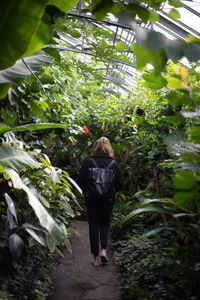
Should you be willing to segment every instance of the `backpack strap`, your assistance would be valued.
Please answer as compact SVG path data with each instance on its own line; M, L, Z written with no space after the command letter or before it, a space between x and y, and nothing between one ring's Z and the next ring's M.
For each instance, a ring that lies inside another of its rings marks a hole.
M93 158L90 158L90 162L91 160L92 162L97 169L98 167L98 166L96 162Z
M111 161L105 169L109 169L115 162L116 161L112 160ZM98 168L98 166L96 162L93 158L90 158L90 159L96 168Z
M111 161L106 168L107 169L109 169L115 162L116 161L112 160Z

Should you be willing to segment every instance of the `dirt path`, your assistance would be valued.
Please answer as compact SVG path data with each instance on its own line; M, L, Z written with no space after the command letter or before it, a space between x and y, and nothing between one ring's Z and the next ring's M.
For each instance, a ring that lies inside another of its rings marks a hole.
M64 258L61 258L58 266L56 270L53 274L54 294L47 299L50 300L112 300L120 300L119 280L118 269L114 264L111 254L111 250L109 245L108 252L110 261L108 265L96 268L91 265L91 261L92 257L90 253L88 231L88 223L84 221L77 221L74 226L76 230L80 233L80 236L75 236L71 241L73 253L69 253L66 249L64 252Z

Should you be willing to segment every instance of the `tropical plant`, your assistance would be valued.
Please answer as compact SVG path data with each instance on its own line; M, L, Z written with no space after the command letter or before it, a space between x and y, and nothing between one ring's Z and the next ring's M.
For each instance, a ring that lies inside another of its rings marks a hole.
M74 215L69 202L70 198L76 200L71 190L68 173L52 166L47 155L41 153L37 150L33 150L31 153L23 150L23 143L16 140L13 133L6 133L6 139L0 148L1 178L1 193L4 200L1 205L2 219L2 232L5 249L9 246L10 252L13 257L21 256L24 246L24 244L18 233L23 230L30 234L33 238L43 246L48 245L51 252L55 250L59 252L59 250L56 246L65 243L70 250L70 245L68 239L68 229L69 221ZM32 211L28 207L26 203L29 203ZM24 198L29 200L24 202Z
M136 41L129 48L120 40L113 46L113 34L107 31L85 23L75 18L69 18L66 14L76 4L78 0L66 1L55 0L43 1L20 0L21 3L2 1L0 36L3 45L0 50L0 132L1 136L0 157L1 187L2 201L0 206L1 214L1 247L16 258L22 254L23 249L38 243L38 249L47 244L50 252L59 251L59 246L65 243L68 247L69 223L74 214L69 204L69 198L75 200L69 182L74 183L66 171L70 171L70 175L76 178L80 163L91 153L93 141L102 135L109 136L115 151L116 158L121 164L125 178L124 191L118 194L119 210L115 213L113 236L128 239L122 246L122 258L124 254L123 247L128 248L133 255L127 255L130 260L126 262L125 271L129 277L123 286L128 286L128 296L159 297L157 292L164 296L172 281L164 289L160 281L158 290L153 283L154 291L150 294L142 289L145 279L150 283L152 278L156 282L160 274L161 281L165 279L162 272L172 267L171 261L183 261L183 268L178 268L173 278L176 283L167 295L172 298L175 288L181 286L181 274L185 274L190 261L186 257L192 243L199 239L199 111L199 74L197 70L198 64L191 66L189 71L180 64L175 66L170 61L178 62L182 57L186 57L190 63L197 62L200 57L199 39L190 36L185 40L169 40L160 33L149 31L138 25L157 21L159 8L167 1L148 1L148 8L145 1L130 3L110 0L84 1L83 8L91 11L97 19L101 20L111 13L122 23L128 24L136 33ZM140 81L128 96L110 95L102 91L103 74L100 69L113 60L127 61L126 52L134 52L137 61L132 62L140 70L149 63L154 66L143 73ZM90 66L79 59L78 54L62 52L70 45L60 37L64 34L69 35L78 40L83 34L90 50L96 55L90 59ZM155 233L185 248L181 256L178 248L170 250L176 254L160 255L158 247L154 247L146 237L152 237ZM181 1L171 0L169 16L177 20L180 16L176 8L184 6ZM137 262L144 247L149 249L149 257L143 257L136 278L131 264ZM194 274L194 279L198 277L198 261L195 246L191 250L195 255L188 273ZM139 240L131 238L138 232L147 235ZM3 290L0 297L12 297ZM186 275L186 286L193 286ZM197 288L194 296L199 294ZM186 292L191 297L192 292ZM43 149L43 154L38 148ZM175 136L168 140L171 135Z

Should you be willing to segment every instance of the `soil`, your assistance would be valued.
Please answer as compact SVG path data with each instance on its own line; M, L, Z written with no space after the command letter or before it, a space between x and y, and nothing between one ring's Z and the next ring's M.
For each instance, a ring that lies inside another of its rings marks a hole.
M52 279L54 287L52 295L47 298L49 300L111 300L120 300L120 289L119 284L120 280L118 267L114 263L112 255L112 248L110 243L108 249L109 263L103 266L97 267L92 266L91 262L92 260L92 256L90 252L88 229L88 223L85 221L76 221L73 226L79 234L74 236L71 241L72 249L72 254L66 249L63 253L64 257L60 259L59 263L56 270L52 275Z

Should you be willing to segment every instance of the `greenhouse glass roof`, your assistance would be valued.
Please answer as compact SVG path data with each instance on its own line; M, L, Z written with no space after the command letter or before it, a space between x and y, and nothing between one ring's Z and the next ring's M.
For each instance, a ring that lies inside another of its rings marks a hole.
M159 20L153 24L149 22L145 24L140 25L152 31L160 32L170 39L185 39L190 34L196 37L200 38L200 0L194 1L180 1L183 3L183 7L177 9L182 17L177 21L169 17L168 13L171 8L168 4L164 4L161 10L156 12L159 14ZM128 93L131 87L135 86L136 84L135 78L140 78L140 72L137 71L135 67L135 61L133 51L125 51L123 54L123 59L112 57L109 59L102 60L102 68L97 68L96 72L102 71L104 81L103 90L113 93L123 92ZM86 24L95 26L97 28L101 28L110 32L110 43L113 47L120 41L126 44L127 48L128 49L135 39L135 32L130 26L120 23L111 13L107 18L102 21L97 21L88 10L83 8L85 4L81 0L76 9L67 14L67 19L75 19ZM72 51L78 53L77 59L89 65L95 55L95 51L91 46L92 42L92 38L82 36L78 39L62 32L59 34L62 40L67 43L67 47L63 47L63 50ZM183 63L187 66L187 61L183 59ZM130 3L131 0L126 0L125 3Z

